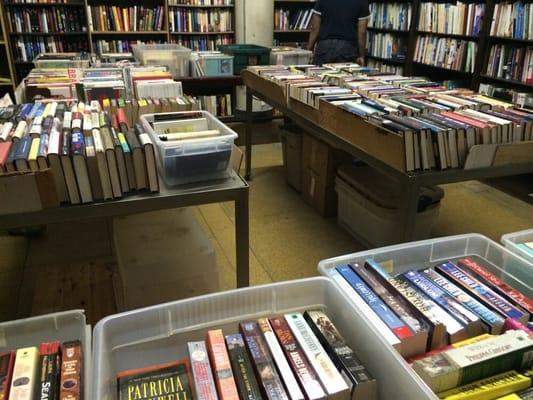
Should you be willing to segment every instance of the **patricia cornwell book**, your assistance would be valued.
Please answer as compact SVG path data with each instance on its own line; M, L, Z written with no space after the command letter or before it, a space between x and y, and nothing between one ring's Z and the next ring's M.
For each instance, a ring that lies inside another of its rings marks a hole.
M139 369L127 371L118 374L118 392L119 400L194 400L191 382L192 384L190 365L188 360L182 360L180 361Z

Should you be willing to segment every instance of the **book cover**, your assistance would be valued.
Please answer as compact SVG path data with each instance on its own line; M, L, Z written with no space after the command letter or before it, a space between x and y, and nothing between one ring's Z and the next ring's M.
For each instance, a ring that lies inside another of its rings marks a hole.
M491 334L500 334L505 320L498 314L497 314L453 283L446 279L441 275L431 269L424 270L424 274L436 284L473 312L478 315L487 326Z
M438 393L439 399L450 400L477 400L496 399L502 396L531 387L531 379L515 371L509 371L486 378L446 391Z
M62 359L61 360L60 387L60 393L59 400L81 400L83 397L83 380L82 376L83 356L81 341L72 341L63 344L61 348Z
M248 356L245 343L241 334L226 335L226 341L230 358L239 392L242 400L258 400L262 399L261 392L254 374L253 366Z
M34 395L37 383L39 354L37 347L29 347L27 348L21 348L16 351L16 355L11 382L9 397L9 399L26 400L33 400Z
M188 342L188 349L194 383L196 398L198 400L217 400L218 398L213 375L207 351L207 348L204 341L200 341L196 342Z
M239 400L239 397L226 346L222 329L208 331L206 340L210 359L220 400Z
M59 398L59 391L60 365L61 361L60 352L60 342L50 342L48 343L44 343L39 346L40 360L40 371L37 396L39 400L55 400Z
M337 368L346 379L350 382L352 397L353 400L362 399L368 400L377 399L378 394L377 381L370 374L364 365L357 357L355 353L348 345L343 337L329 318L322 310L311 310L304 313L304 317Z
M240 331L244 339L254 367L257 380L262 389L262 393L268 400L288 400L289 398L286 392L271 355L268 349L268 346L262 335L258 325L255 321L240 322Z
M350 389L321 344L316 337L301 313L292 313L284 316L287 323L317 374L322 384L328 395L328 399L349 400L351 397Z
M270 323L289 362L299 382L301 387L304 391L307 399L312 400L321 400L327 397L320 383L317 375L297 341L284 318L280 316L270 318Z
M523 311L515 307L488 287L450 262L438 265L434 269L448 279L450 279L469 291L471 293L479 300L496 311L508 318L516 319L526 324L530 316Z
M277 367L285 386L287 393L291 400L304 399L304 396L300 388L292 370L288 363L277 339L267 318L259 318L258 323L259 327L267 344L273 359Z
M504 282L481 265L470 258L463 258L458 261L459 267L465 268L486 283L499 294L511 301L531 314L533 314L533 300L529 298L520 292Z
M11 381L15 359L15 352L8 352L0 355L0 400L8 400L11 383Z
M501 335L492 337L482 341L458 348L453 349L413 362L412 367L434 392L440 392L490 376L512 370L520 370L530 368L533 364L533 340L524 331L509 331Z
M133 370L121 372L117 377L118 387L118 400L151 400L165 398L171 398L177 400L194 400L192 388L192 380L190 368L188 360L184 359L179 361Z

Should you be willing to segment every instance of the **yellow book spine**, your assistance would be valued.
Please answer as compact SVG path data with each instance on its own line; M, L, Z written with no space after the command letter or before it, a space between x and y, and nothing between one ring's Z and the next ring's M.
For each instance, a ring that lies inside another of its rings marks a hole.
M493 399L531 387L531 379L514 371L510 371L503 373L467 384L456 388L439 393L438 395L440 399L449 400L485 400L489 398Z
M51 107L51 103L47 103L44 109L42 114L43 118L49 115Z
M40 138L34 138L32 141L30 149L28 156L28 160L36 160L37 158L39 148L40 144Z
M512 394L501 397L495 400L522 400L521 397L516 394Z
M459 348L464 346L482 341L490 338L493 336L490 334L482 334L462 341L451 344L452 348Z
M122 11L123 21L124 31L130 31L129 23L128 10L127 8L123 8Z

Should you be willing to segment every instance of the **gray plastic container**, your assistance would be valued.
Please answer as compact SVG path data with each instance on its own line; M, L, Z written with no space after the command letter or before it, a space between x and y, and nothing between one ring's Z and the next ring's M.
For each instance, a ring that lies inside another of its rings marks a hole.
M516 245L518 244L528 242L533 242L533 229L525 230L506 234L502 236L501 241L507 249L518 255L522 257L531 263L531 267L533 268L533 256L529 253Z

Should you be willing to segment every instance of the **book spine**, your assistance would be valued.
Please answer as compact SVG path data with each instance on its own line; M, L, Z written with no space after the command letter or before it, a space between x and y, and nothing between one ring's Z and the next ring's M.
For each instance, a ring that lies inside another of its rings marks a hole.
M347 381L351 382L351 387L352 393L356 393L364 385L370 385L372 388L366 391L366 399L377 398L377 387L376 382L362 363L357 357L355 353L348 345L343 337L329 318L324 312L318 310L316 311L305 311L304 317L321 344L323 345L326 351L341 373Z
M480 300L490 307L507 317L517 319L522 321L525 317L526 321L529 317L484 285L460 269L454 263L445 263L435 267L436 271L458 283L467 289L472 293Z
M268 400L288 400L289 398L285 390L272 358L268 351L268 346L261 334L261 332L256 322L242 322L240 325L240 330L246 343L251 359L255 366L255 370L257 379L262 386L263 394Z
M402 278L408 281L419 289L440 306L460 323L465 326L467 326L471 323L479 320L479 318L474 314L466 309L425 276L417 271L409 271L401 275Z
M221 330L213 330L208 332L207 339L208 350L212 366L220 400L239 400L239 396L237 390L236 385L232 371L231 365L226 347L223 334Z
M83 356L81 342L78 340L62 344L62 356L59 400L81 400L83 395L82 366Z
M400 340L413 336L413 334L407 326L392 312L360 278L347 264L342 266L338 266L336 269L346 280L351 286L365 301L371 308L395 334Z
M325 399L326 395L322 387L314 370L311 366L304 353L292 333L287 323L283 317L272 317L270 321L272 328L278 339L290 364L298 379L302 388L305 392L307 400L318 400Z
M285 319L293 333L320 379L324 388L329 396L349 397L349 388L322 346L306 322L302 314L297 313L295 314L289 314L285 315Z
M0 355L0 400L8 400L9 396L11 381L15 359L15 352L3 353L5 354Z
M9 396L9 399L26 400L33 400L37 381L38 367L38 350L35 346L28 348L22 348L17 350L13 371Z
M279 344L267 318L260 318L258 322L259 327L270 350L271 355L274 360L283 381L288 394L291 400L304 399L304 396L288 363Z
M454 284L433 270L427 269L423 273L436 284L446 291L458 301L475 313L490 327L490 332L494 334L500 333L504 322L503 318L476 300L471 296Z
M500 279L470 258L463 258L458 261L458 266L466 268L498 292L498 293L530 313L531 315L533 312L533 300L524 295Z
M261 392L256 379L255 378L252 364L246 352L246 346L243 338L241 334L226 335L226 341L230 358L241 399L246 400L262 400Z
M40 345L39 350L41 359L40 362L41 367L40 372L40 380L38 390L38 400L57 400L59 393L60 359L60 354L59 350L60 346L60 342L51 342L49 343L44 343Z
M198 342L188 342L188 349L194 381L196 397L197 400L218 400L213 376L205 342L200 341Z

